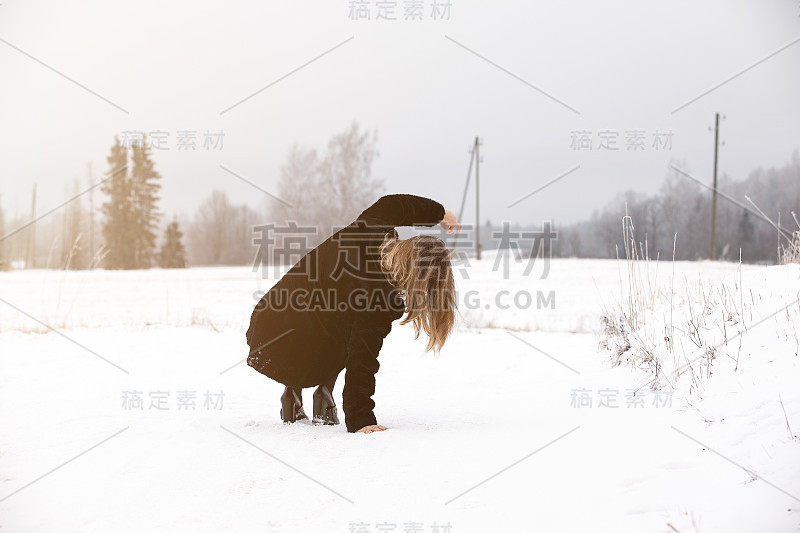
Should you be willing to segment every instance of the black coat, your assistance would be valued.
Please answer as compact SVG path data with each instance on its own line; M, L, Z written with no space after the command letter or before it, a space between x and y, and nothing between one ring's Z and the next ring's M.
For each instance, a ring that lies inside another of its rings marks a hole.
M381 270L378 248L387 235L396 235L395 226L434 226L444 218L444 207L436 201L412 195L386 195L368 208L350 225L337 232L301 259L261 299L254 310L246 337L251 352L247 361L249 366L279 382L292 387L311 387L326 381L346 369L343 397L343 407L348 431L353 432L365 426L377 424L373 411L374 407L375 374L379 367L377 358L385 337L391 330L392 322L404 314L404 303L399 290L391 286Z

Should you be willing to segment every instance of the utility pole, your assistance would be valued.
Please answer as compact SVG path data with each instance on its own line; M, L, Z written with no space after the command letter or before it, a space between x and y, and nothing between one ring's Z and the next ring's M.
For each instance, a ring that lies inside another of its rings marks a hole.
M713 175L713 186L712 209L711 232L710 255L710 260L715 260L715 241L716 219L717 189L718 148L719 146L719 113L716 113L715 120L715 129Z
M479 168L480 160L479 147L481 143L479 137L476 136L474 145L475 155L476 182L476 256L477 260L481 260L481 254L480 235L481 227L479 213Z
M458 216L458 221L462 220L463 215L468 193L472 170L474 163L476 174L476 222L475 226L476 230L476 253L477 259L481 259L480 234L479 201L479 172L478 168L480 160L479 147L483 142L476 135L473 145L468 145L467 150L471 155L462 201ZM455 239L459 236L456 232L453 242L453 250L455 250Z
M26 268L35 268L35 262L36 230L36 225L34 222L36 215L36 183L34 183L32 197L31 218L31 222L27 254L26 263Z

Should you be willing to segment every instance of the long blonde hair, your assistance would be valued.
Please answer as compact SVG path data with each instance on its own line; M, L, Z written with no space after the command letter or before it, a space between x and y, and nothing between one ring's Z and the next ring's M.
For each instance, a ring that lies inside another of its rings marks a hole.
M380 247L381 267L392 285L405 292L405 303L407 315L401 324L413 323L416 340L422 330L428 335L427 351L439 352L453 329L455 321L456 305L455 285L449 252L444 242L435 236L420 235L402 241L389 235Z

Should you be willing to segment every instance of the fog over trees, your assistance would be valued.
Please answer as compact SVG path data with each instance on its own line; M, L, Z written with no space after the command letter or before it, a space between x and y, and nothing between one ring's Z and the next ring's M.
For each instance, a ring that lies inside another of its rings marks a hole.
M622 232L622 217L627 214L631 216L635 229L637 241L646 241L650 257L672 258L673 238L677 232L676 259L687 260L708 259L710 255L712 191L673 169L669 169L658 192L648 196L631 190L620 194L584 221L555 228L559 233L554 249L554 255L570 257L616 258L616 245L623 251ZM778 230L759 213L759 209L776 224L780 217L780 226L788 237L799 229L791 215L800 209L800 153L796 149L788 163L780 168L756 169L743 180L737 181L724 174L719 178L716 220L715 256L719 260L739 261L739 247L744 262L776 262L780 243L786 244L786 239L780 236ZM676 161L675 167L682 168Z
M0 269L25 267L81 269L99 267L112 269L253 264L258 253L256 228L262 225L312 227L313 233L302 231L306 250L317 245L338 228L351 222L361 211L386 192L384 183L371 172L379 153L377 132L365 131L355 122L331 137L324 149L294 144L282 165L275 194L253 191L264 197L259 208L231 203L224 190L212 190L193 213L176 216L169 223L160 216L158 205L161 178L146 141L126 148L115 138L100 179L88 164L85 180L75 177L65 189L65 206L33 225L29 215L10 215L0 202L0 232L7 237L0 242ZM554 257L614 258L623 254L622 217L630 215L637 239L650 258L672 259L673 241L677 233L676 260L708 259L711 252L711 189L684 175L693 173L676 160L666 171L658 192L649 195L630 190L609 198L604 206L577 223L561 224L557 218L550 222L558 237L550 245ZM738 261L740 248L743 262L777 263L781 246L786 246L799 229L792 215L800 209L800 153L797 149L781 168L757 168L739 181L723 173L718 182L715 253L718 260ZM502 221L485 221L480 226L483 251L503 246ZM509 228L541 230L541 223L524 227L511 223ZM533 249L532 241L517 243L523 251ZM469 230L458 239L469 239Z
M253 261L251 228L260 221L255 212L248 205L232 205L224 191L214 190L206 200L200 205L187 229L186 235L188 260L190 265L243 265Z
M106 202L101 206L104 217L103 232L106 254L102 265L110 269L135 269L150 268L154 262L156 246L156 230L158 226L159 216L157 205L161 176L156 170L145 138L142 143L134 143L129 151L115 137L115 142L107 159L109 166L109 178L103 182L102 190L107 196Z
M378 155L377 144L377 133L362 131L357 123L352 123L347 129L333 136L328 143L326 151L320 154L314 149L297 145L291 149L286 163L282 166L277 195L268 202L268 211L276 224L285 224L290 220L302 225L312 225L318 227L318 234L310 237L309 244L315 246L331 235L336 228L349 224L367 207L380 197L384 189L383 181L372 177L372 163Z

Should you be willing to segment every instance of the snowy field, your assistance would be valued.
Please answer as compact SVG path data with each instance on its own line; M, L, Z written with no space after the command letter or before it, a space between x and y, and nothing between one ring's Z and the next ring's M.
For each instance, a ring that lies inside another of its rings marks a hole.
M305 422L284 426L278 415L282 387L247 367L244 334L253 305L275 280L243 267L119 272L20 271L0 273L0 526L3 531L212 531L340 532L639 531L669 532L799 531L800 525L800 342L800 265L768 267L720 263L653 263L636 267L648 298L637 310L638 327L614 333L603 320L631 301L631 272L625 261L552 260L545 280L541 261L526 275L526 264L489 256L457 271L461 317L457 332L438 358L423 353L424 341L414 341L411 327L395 325L382 350L375 397L377 422L391 429L373 434L348 434L343 426L317 427ZM342 372L333 395L341 405ZM312 390L305 389L305 402L309 411Z

